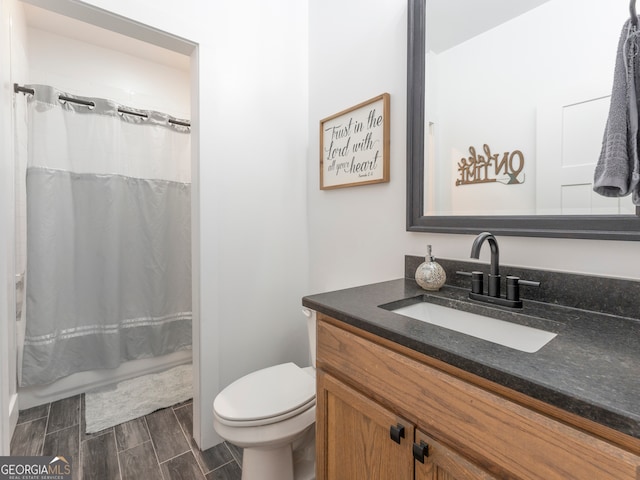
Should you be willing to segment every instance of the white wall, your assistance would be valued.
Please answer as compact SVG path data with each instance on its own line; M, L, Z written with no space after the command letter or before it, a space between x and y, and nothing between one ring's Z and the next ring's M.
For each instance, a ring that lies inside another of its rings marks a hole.
M310 0L309 5L309 139L308 159L309 171L307 186L311 293L401 276L406 237L405 228L405 203L406 45L407 6L405 0L322 0ZM318 126L320 120L385 92L390 93L390 183L354 187L319 191L319 149Z
M28 76L24 81L29 83L49 85L68 93L84 96L105 98L110 99L129 107L154 110L169 114L179 118L189 119L190 113L190 87L189 68L183 69L160 64L134 55L103 47L37 28L28 28L28 41L29 69Z
M407 6L405 0L353 0L349 2L338 0L310 0L309 56L310 64L308 214L310 237L310 291L318 292L403 277L403 254L425 255L427 243L433 245L434 255L454 259L468 259L474 236L464 235L407 233L405 229L405 208L406 18ZM317 132L319 120L385 91L391 93L391 183L327 191L318 190L318 143ZM640 250L636 242L499 237L502 264L639 279ZM482 261L489 262L488 249L481 254Z

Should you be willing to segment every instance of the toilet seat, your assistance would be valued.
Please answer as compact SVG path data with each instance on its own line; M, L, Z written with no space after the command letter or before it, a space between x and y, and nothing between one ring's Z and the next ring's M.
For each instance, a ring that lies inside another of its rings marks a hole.
M285 363L257 371L238 379L219 393L214 402L213 409L219 422L225 425L243 427L266 425L283 421L304 412L315 405L315 382L314 377L293 363Z

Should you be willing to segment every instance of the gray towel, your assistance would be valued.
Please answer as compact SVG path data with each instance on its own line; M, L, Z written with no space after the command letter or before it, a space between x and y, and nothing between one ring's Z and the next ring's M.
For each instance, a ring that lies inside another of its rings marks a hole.
M638 154L638 103L640 83L640 66L638 30L629 20L623 26L618 46L609 114L606 125L601 153L594 174L594 191L601 195L609 197L621 197L632 193L632 200L635 205L640 205L640 166Z

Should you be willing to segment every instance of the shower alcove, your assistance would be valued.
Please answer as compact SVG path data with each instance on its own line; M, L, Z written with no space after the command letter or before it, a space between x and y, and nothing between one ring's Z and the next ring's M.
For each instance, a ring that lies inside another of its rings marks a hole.
M19 84L43 84L76 95L109 99L130 108L163 112L176 118L191 119L191 60L188 55L167 49L30 4L17 2L23 9L24 25L14 25L12 32L12 79ZM23 409L50 402L122 380L192 362L192 350L181 350L164 356L129 361L114 369L102 369L75 373L49 384L18 389L18 408ZM24 172L26 167L25 126L17 105L15 130L17 160L16 165L16 271L18 284L23 280L26 262L26 236ZM18 321L17 325L18 373L20 373L20 363L25 327L23 293L17 290ZM26 100L20 95L15 96L16 105Z

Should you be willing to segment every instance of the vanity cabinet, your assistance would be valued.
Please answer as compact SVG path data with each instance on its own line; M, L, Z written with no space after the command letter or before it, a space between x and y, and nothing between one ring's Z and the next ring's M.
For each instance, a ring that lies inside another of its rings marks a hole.
M326 474L321 478L334 479L365 480L378 478L399 479L412 479L413 468L410 461L414 428L410 423L327 374L321 373L317 378L325 400L324 412L326 456ZM398 432L399 442L393 441L390 436L390 428L403 427L402 438Z
M585 431L585 424L571 425L572 417L553 418L554 409L543 412L529 406L514 392L514 398L508 398L505 388L464 374L429 357L318 313L317 350L317 478L331 480L347 479L390 480L414 479L425 480L517 479L558 480L579 479L620 480L640 478L640 457L622 441L616 445L616 432L611 432L610 438ZM427 446L423 463L414 458L414 444L419 458L421 444Z
M410 422L363 395L330 375L320 372L318 378L319 390L324 396L324 472L317 478L353 480L387 479L392 480L462 480L477 479L490 480L496 478L481 469L419 430Z

